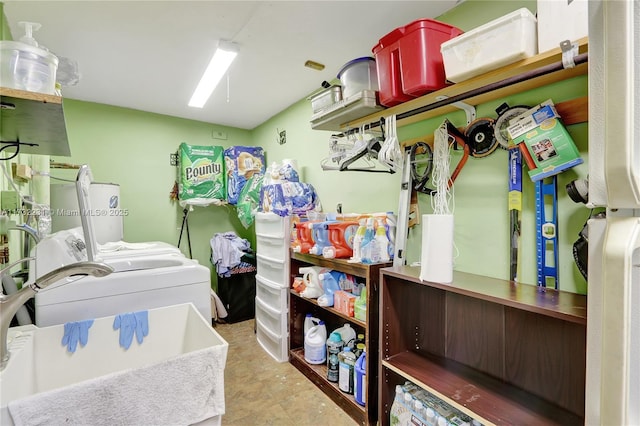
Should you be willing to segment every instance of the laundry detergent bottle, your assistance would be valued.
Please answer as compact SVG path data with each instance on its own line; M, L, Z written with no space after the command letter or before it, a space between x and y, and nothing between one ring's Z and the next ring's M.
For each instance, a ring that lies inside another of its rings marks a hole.
M324 248L330 246L329 235L326 225L334 221L327 221L325 222L316 222L311 224L311 226L314 243L313 247L309 250L309 254L322 255Z
M356 362L356 358L355 355L348 346L345 346L338 356L339 362L339 375L338 386L341 391L352 395L354 391L354 370Z
M326 348L325 344L327 336L326 335L326 327L324 321L319 321L318 325L311 327L305 336L304 343L304 359L310 364L321 364L326 362Z
M303 281L306 288L299 294L303 297L308 298L317 298L324 293L322 287L320 283L319 275L324 272L328 271L328 269L316 266L310 266L308 267L303 267L299 268L299 273L303 275Z
M338 357L343 348L344 345L339 333L332 332L329 338L326 343L327 347L327 380L331 382L338 382L339 378L339 361Z
M340 288L338 283L335 279L329 272L318 274L319 279L322 284L322 286L324 293L318 298L317 302L319 306L328 307L332 307L334 304L334 292L340 290Z
M343 326L337 329L333 330L333 332L339 333L343 342L345 346L351 347L352 349L355 348L356 332L351 326L350 324L346 323Z
M322 255L326 258L350 258L353 254L353 245L354 236L358 228L358 222L337 222L325 225L327 229L331 245L327 247L323 248Z
M312 248L314 244L311 227L312 222L298 222L293 225L296 231L297 241L292 247L294 252L297 252L305 254Z
M363 406L365 405L366 387L366 351L363 351L357 360L355 364L355 368L354 370L355 374L354 379L354 398L357 403Z

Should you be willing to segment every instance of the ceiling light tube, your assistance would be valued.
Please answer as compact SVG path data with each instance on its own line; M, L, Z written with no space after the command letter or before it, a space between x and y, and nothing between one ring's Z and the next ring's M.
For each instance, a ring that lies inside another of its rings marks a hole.
M207 101L237 55L238 51L237 46L233 43L227 42L219 40L217 49L212 58L192 96L188 105L191 107L202 108Z

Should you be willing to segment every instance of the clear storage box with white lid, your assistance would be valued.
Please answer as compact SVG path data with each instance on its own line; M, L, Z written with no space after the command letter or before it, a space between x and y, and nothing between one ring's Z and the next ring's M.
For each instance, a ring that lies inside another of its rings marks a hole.
M33 30L39 29L40 24L27 22L18 23L25 28L25 35L21 37L19 41L0 41L0 86L2 87L46 94L55 94L55 87L58 58L46 49L39 46L32 36Z
M342 67L337 76L340 80L342 87L342 98L347 99L351 96L364 90L371 90L378 91L378 79L375 59L371 57L361 57L348 62Z
M441 44L441 49L447 81L460 82L537 54L537 29L535 16L526 8L521 8L474 29Z

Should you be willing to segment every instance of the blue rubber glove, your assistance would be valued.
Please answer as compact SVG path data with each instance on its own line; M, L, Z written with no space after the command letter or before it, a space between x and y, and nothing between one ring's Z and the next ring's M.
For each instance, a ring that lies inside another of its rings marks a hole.
M113 327L114 330L120 329L119 340L119 345L126 350L129 349L132 342L134 331L136 325L136 321L135 317L133 313L126 313L124 314L116 315L114 320Z
M148 335L149 331L148 320L148 311L140 311L134 313L136 321L136 325L135 330L136 338L139 344L141 344L144 338Z
M64 323L64 333L61 344L67 347L68 352L74 353L77 347L78 341L83 348L88 343L88 330L92 325L94 320L86 320L84 321Z
M149 330L148 323L148 311L141 311L133 313L128 313L117 315L114 320L113 329L115 330L120 329L119 342L120 346L127 350L128 350L133 340L134 333L139 344L143 342L144 337L148 335Z

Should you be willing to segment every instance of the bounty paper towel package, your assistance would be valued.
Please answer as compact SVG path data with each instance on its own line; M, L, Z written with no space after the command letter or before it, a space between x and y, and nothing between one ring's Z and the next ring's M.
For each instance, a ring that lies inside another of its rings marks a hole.
M254 174L259 173L265 174L265 160L264 151L261 147L243 146L233 146L224 150L224 155L226 171L227 201L231 204L237 204L239 195L246 183Z
M218 204L226 199L226 195L224 167L224 149L219 146L195 146L181 143L179 147L179 178L178 182L179 200L184 204L201 205Z

